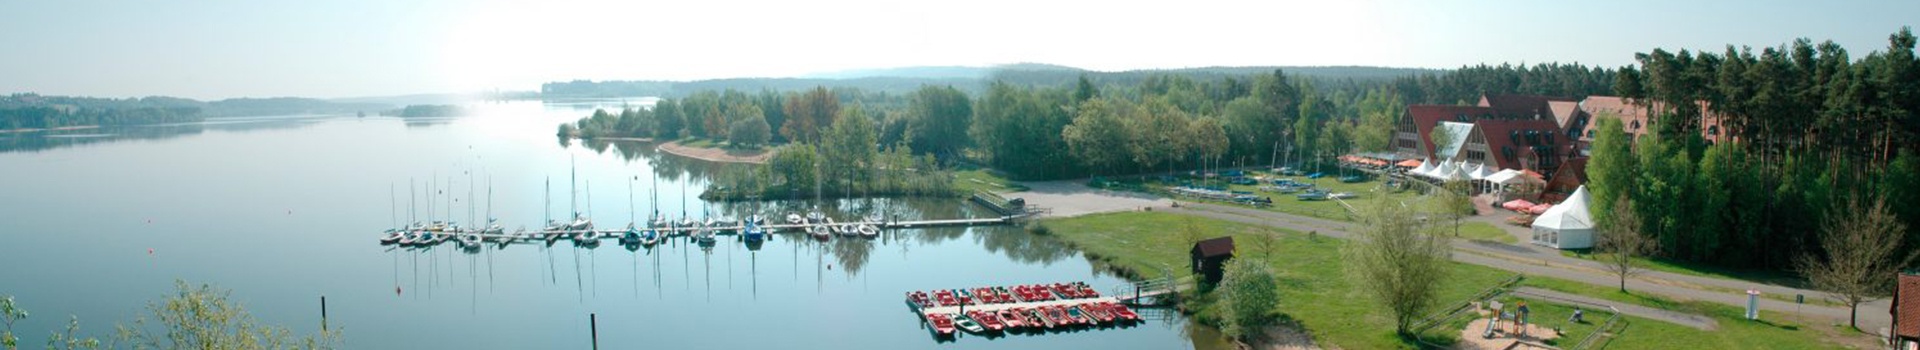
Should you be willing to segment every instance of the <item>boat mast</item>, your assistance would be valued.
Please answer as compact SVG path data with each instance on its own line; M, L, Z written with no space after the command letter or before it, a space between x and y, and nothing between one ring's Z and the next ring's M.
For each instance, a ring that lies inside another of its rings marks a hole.
M629 184L629 202L630 222L637 223L637 214L635 214L634 197L633 185L633 181L634 180L630 179ZM634 177L637 179L637 176Z

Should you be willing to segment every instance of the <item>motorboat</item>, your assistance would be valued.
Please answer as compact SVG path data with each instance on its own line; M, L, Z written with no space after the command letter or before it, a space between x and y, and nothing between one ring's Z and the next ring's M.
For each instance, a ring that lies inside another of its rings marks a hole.
M804 219L800 214L794 213L789 213L786 218L789 224L804 224Z

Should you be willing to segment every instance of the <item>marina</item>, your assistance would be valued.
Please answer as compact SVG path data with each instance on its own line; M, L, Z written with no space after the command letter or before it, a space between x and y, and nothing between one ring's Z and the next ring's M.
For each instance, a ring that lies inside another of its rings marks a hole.
M927 220L834 222L829 219L818 223L804 219L794 223L761 224L759 219L750 219L744 223L727 223L723 221L702 221L686 219L676 223L669 223L663 219L656 219L655 223L666 223L660 226L639 227L637 222L621 229L593 229L589 220L577 219L572 223L556 223L538 231L519 230L508 232L496 224L485 228L463 228L451 223L416 224L410 227L385 231L378 241L384 245L427 246L453 241L465 247L478 248L483 242L504 245L516 243L542 243L550 245L561 239L571 240L580 245L597 245L601 240L614 239L625 245L650 245L667 238L678 236L692 237L697 240L710 239L714 235L727 235L740 234L751 240L775 233L805 234L820 238L835 236L876 237L882 229L900 229L957 226L1002 225L1019 220L1019 215L984 218Z

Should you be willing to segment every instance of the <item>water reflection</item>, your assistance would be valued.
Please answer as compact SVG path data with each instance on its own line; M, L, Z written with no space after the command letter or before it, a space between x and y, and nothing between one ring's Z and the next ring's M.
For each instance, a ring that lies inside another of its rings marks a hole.
M209 131L226 132L243 132L300 128L309 126L337 116L285 116L281 117L242 117L210 118L202 122L130 126L112 126L99 128L17 133L0 133L0 152L36 152L75 146L133 141L150 141L200 135Z

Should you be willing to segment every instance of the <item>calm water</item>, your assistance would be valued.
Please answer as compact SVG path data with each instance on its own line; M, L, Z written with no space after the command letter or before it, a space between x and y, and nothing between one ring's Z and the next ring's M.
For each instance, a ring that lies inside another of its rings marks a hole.
M11 294L34 315L15 327L36 345L69 314L80 316L84 332L103 336L172 289L174 279L226 287L260 319L305 332L320 328L320 296L327 297L330 326L344 330L346 348L587 348L589 313L598 314L600 344L612 348L1174 348L1217 348L1218 335L1180 319L1149 322L1136 327L990 339L967 337L948 343L936 343L901 302L909 290L1082 280L1104 289L1124 283L1058 243L1002 227L894 231L877 240L793 241L782 235L754 251L726 236L710 251L678 242L632 252L611 244L597 249L520 245L468 255L448 246L420 251L377 246L377 232L409 218L486 217L489 210L508 227L536 227L549 215L561 217L576 205L603 226L624 226L631 212L741 213L790 211L810 203L773 203L744 207L708 206L694 198L710 174L730 167L654 153L645 144L607 143L565 145L551 135L557 123L632 101L478 103L479 114L461 118L422 120L343 116L299 116L219 119L197 124L81 130L59 134L0 137L0 283L0 294ZM986 215L956 200L857 200L826 204L843 218L878 211L909 217L949 218ZM570 200L569 169L577 169L578 197Z

